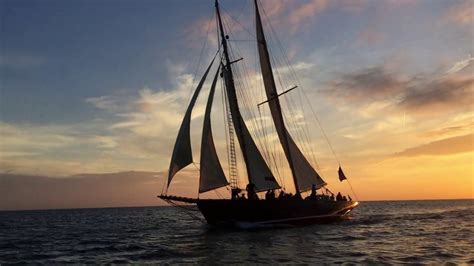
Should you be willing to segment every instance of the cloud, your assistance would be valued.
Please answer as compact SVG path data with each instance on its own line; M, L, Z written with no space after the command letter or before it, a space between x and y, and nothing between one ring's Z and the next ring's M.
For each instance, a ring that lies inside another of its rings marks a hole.
M114 207L131 206L142 206L159 205L163 203L155 197L164 181L164 174L160 172L132 172L126 172L103 174L87 174L72 176L55 177L7 174L0 174L0 210L50 209L63 208Z
M466 59L456 62L455 63L450 69L446 71L446 74L450 74L457 73L468 67L474 60L474 56L473 58L470 54L469 57Z
M329 6L329 0L311 0L294 9L291 13L289 17L289 22L293 25L293 29L297 28L303 24L307 23L314 19L317 14L322 12L326 10Z
M85 102L91 104L97 108L100 109L106 110L112 112L117 109L118 104L117 102L117 98L112 96L101 96L97 97L93 97L85 99Z
M404 156L409 157L427 155L437 156L442 155L447 155L461 153L470 152L474 151L474 134L467 134L469 135L458 136L435 141L422 145L410 148L403 151L395 154L394 156Z
M474 122L470 123L442 128L425 132L422 133L421 136L430 138L456 134L459 135L459 133L466 132L472 132L474 127Z
M374 100L381 100L399 93L403 90L406 83L402 81L394 74L389 72L383 67L371 67L373 68L363 69L352 73L342 74L340 78L330 84L330 88L324 91L326 93L334 97L344 99L350 101L354 100L366 102Z
M425 82L408 87L398 105L403 108L411 112L421 114L426 113L431 114L441 112L447 112L455 110L469 110L472 106L472 96L474 92L474 78L470 77L442 77L431 81Z
M473 16L474 5L472 1L468 0L464 1L457 1L453 6L448 9L444 17L444 20L458 25L467 26L472 26L474 15Z
M470 75L458 75L455 73L444 75L435 74L429 75L417 74L403 80L400 75L393 72L388 72L383 65L371 68L359 70L352 73L343 74L333 82L328 85L328 89L322 91L334 100L352 105L362 103L385 107L386 112L408 111L412 115L431 115L443 112L456 112L469 110L472 106L472 96L474 92L474 78Z

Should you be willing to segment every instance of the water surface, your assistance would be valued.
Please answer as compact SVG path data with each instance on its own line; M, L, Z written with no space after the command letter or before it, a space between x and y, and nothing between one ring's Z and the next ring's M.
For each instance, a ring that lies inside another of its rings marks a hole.
M11 263L196 263L204 264L247 263L415 263L474 263L474 200L446 200L442 201L409 201L363 202L355 211L351 220L333 224L284 229L248 230L224 230L211 228L179 209L167 207L88 209L0 212L0 264Z

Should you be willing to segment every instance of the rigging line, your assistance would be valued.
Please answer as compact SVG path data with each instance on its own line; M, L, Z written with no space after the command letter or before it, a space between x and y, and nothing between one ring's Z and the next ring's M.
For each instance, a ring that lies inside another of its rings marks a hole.
M352 192L354 195L356 199L356 201L359 201L358 197L354 190L353 189L353 188L349 180L349 179L346 178L346 180L348 183Z
M264 126L261 126L263 131L263 133L264 143L269 162L273 162L276 165L273 158L273 160L272 161L272 157L268 148L268 142L266 130ZM274 167L276 172L277 172L277 177L280 182L280 184L283 184L283 181L279 173L278 168ZM263 121L260 107L258 107L259 114L260 116L260 121L262 125L263 123Z
M264 148L264 155L268 162L271 159L268 155L268 150L266 150L266 146L265 145L264 140L262 140L261 136L265 134L264 128L258 123L258 118L253 110L252 106L253 106L250 99L254 99L255 100L256 98L249 94L256 94L255 89L252 89L252 88L249 83L249 78L250 76L247 70L246 62L244 60L243 63L243 68L242 66L243 71L239 69L239 74L243 72L242 77L242 84L244 88L244 93L248 107L249 108L254 121L252 121L253 123L254 129L257 134L260 137L256 140L259 142L260 146ZM240 53L240 50L237 46L237 49Z
M204 50L207 45L207 41L209 34L211 22L213 17L215 16L213 11L211 19L208 24L208 26L206 32L206 36L202 47L200 53L197 66L194 74L192 80L192 82L189 95L188 96L188 102L189 102L192 96L193 89L196 81L196 77L199 70L204 52ZM170 187L166 186L166 179L162 187L161 194L163 194L163 192L168 193L168 188Z
M198 62L198 64L193 77L192 82L190 93L188 97L188 102L191 97L194 86L194 85L196 81L196 77L199 69L201 65L202 58L204 53L204 50L207 45L207 42L209 34L211 23L215 15L213 11L211 19L209 20L208 25L206 32L206 36L202 47L201 50Z
M243 39L242 40L236 39L231 39L233 40L229 40L229 42L256 42L256 40L255 39L251 40L247 40Z
M220 78L221 89L221 93L223 116L224 125L229 126L227 118L228 113L224 87L222 78L221 80ZM231 166L230 157L230 153L229 142L230 142L229 138L229 134L228 130L224 130L225 134L226 144L226 152L229 170L229 178L231 178L231 174L230 170Z
M221 193L218 192L216 188L214 191L217 196L222 199L224 199L224 198Z
M297 84L300 84L298 77L294 68L290 63L290 61L288 57L287 58L287 53L285 47L283 46L278 38L276 38L277 45L280 50L282 54L284 59L285 59L290 71L290 75L292 75L294 80ZM309 149L310 150L312 154L311 155L312 159L318 168L319 168L314 151L312 145L310 145L309 137L308 126L306 119L304 107L303 110L303 114L304 120L306 124L303 128L305 130L308 143L310 146ZM298 96L300 100L301 106L303 106L303 102L301 98L301 92L298 91ZM270 27L272 31L276 35L275 31L270 23ZM303 93L305 93L305 91L302 87ZM268 21L268 16L267 19Z
M244 162L244 166L245 164L244 155L243 153L244 151L238 153L240 160ZM225 29L227 29L227 24L225 20L227 18L223 17L223 23L224 31L229 32ZM219 31L217 29L218 35L218 37L220 41L220 38ZM230 52L233 53L231 47L229 47ZM249 175L248 171L247 174L247 180L249 176ZM231 46L231 45L232 44L228 43L229 46ZM237 159L237 152L236 154L236 161ZM231 54L232 55L233 57L233 54ZM240 90L235 90L238 91ZM217 21L217 18L216 19ZM242 118L243 120L243 117Z
M249 93L250 91L249 86L246 82L245 75L243 74L240 66L236 65L234 68L236 79L236 84L239 89L238 93L241 97L242 101L241 101L244 105L244 111L246 115L250 117L250 125L249 123L250 128L255 134L259 134L258 126L255 120L256 116L252 108L251 99ZM233 47L231 47L230 52L234 55ZM257 139L257 140L261 146L261 140ZM236 46L237 52L241 52Z
M192 218L196 220L198 220L203 223L205 223L205 220L191 213L193 211L198 211L196 210L191 209L184 207L186 206L179 205L170 200L164 200L167 202L171 205L173 206L181 209L188 215Z
M306 100L308 103L312 112L312 113L316 120L318 125L320 128L327 142L330 149L339 165L340 165L340 162L323 128L312 106L309 102L309 100L308 96L305 91L306 90L302 90L302 91L305 95ZM289 64L291 71L296 79L298 80L298 76L297 76L296 72L293 67ZM275 32L271 24L270 23L270 27L273 33L274 32ZM277 41L280 47L282 47L282 46L279 40L277 38ZM264 12L266 17L268 18L264 9L263 8L263 12ZM288 58L286 58L288 62L289 62Z
M240 25L241 28L247 33L251 36L254 37L254 34L248 29L244 26L237 20L243 13L244 7L246 7L246 4L245 4L242 9L240 13L237 17L237 19L232 16L226 9L222 7L223 12L229 16L234 22L230 27L232 29L236 24ZM247 4L247 1L243 1L246 2Z
M291 122L299 140L302 146L303 152L306 153L313 152L309 147L309 138L308 134L305 134L305 127L307 130L307 125L299 126L297 121L289 121ZM273 34L269 36L272 40L276 40L277 48L279 48L281 54L283 59L286 59L286 55L284 50L280 47L282 46L278 37L275 31L272 26L264 8L262 7L264 13L265 19L270 27L272 33ZM282 87L287 87L287 84L281 80L281 76L278 67L286 67L285 64L276 57L272 56L272 58L276 65L278 66L276 69L279 81ZM297 117L292 109L293 108L298 105L295 104L291 96L290 98L285 97L285 100L289 108L290 113L292 117ZM288 61L288 68L292 67L291 66ZM300 132L299 128L303 128L302 132ZM290 72L291 76L291 69ZM303 116L304 118L304 111Z

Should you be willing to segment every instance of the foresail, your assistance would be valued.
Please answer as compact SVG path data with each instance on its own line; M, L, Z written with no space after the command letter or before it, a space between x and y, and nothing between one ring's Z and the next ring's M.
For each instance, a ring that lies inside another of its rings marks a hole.
M318 189L326 185L326 183L315 170L303 154L287 131L289 146L291 153L291 157L293 161L294 171L295 175L298 180L299 191L305 191L311 189L313 183L316 187Z
M205 192L225 186L229 184L226 178L218 157L215 147L212 133L211 122L211 113L214 94L219 71L219 67L212 82L210 90L205 112L203 127L201 146L200 171L199 193Z
M268 103L277 133L287 159L294 176L296 189L299 191L309 190L314 183L318 189L326 184L310 164L298 147L290 135L285 126L277 92L268 50L262 25L261 18L259 13L257 0L255 0L256 16L256 32L261 70Z
M229 107L239 143L241 150L246 153L245 160L249 182L254 184L257 192L271 189L281 188L280 187L258 149L238 109L237 103L236 99L231 101L236 95L231 95L233 89L235 93L235 89L230 79L230 74L224 66L223 72L226 88L229 100Z
M175 143L168 173L168 188L175 174L180 170L193 162L191 145L190 134L190 128L191 114L204 82L213 63L215 58L214 58L208 67L205 73L201 79L194 93L188 106L180 127L177 138Z

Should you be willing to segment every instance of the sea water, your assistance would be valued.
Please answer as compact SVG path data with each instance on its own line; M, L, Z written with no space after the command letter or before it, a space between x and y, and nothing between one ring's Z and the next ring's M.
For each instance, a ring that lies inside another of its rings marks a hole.
M354 211L350 220L331 224L279 229L261 229L233 230L212 228L201 222L199 212L188 212L172 207L115 208L0 212L0 264L17 263L194 263L202 264L253 263L335 263L394 264L407 263L422 264L463 263L474 264L474 200L439 200L435 201L402 201L364 202Z

